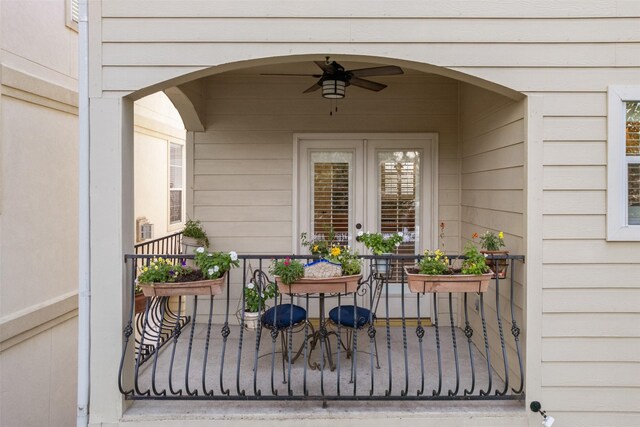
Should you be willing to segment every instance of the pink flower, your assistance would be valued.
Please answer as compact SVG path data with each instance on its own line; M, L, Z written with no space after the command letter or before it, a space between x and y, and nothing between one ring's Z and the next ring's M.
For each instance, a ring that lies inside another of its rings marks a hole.
M290 264L290 258L286 258L284 262L284 264L285 266L289 266Z

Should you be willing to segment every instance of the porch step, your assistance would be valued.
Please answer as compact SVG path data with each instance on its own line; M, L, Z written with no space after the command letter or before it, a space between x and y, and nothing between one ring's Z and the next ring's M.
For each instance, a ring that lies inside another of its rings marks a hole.
M322 409L322 401L264 402L248 401L242 402L200 401L196 402L174 401L136 401L126 412L119 425L130 427L141 427L163 425L176 425L192 427L209 426L213 420L218 427L254 425L285 427L290 426L300 427L341 426L352 426L354 422L365 423L367 427L431 426L446 427L453 426L486 427L521 427L528 426L528 415L522 402L506 401L462 402L370 402L330 401L326 409Z

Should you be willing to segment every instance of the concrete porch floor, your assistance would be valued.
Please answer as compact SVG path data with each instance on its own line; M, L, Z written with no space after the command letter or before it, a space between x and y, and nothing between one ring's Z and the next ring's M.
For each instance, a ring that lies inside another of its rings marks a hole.
M404 425L416 425L419 419L434 421L439 419L440 425L474 425L511 426L526 425L527 416L522 401L414 401L402 400L401 394L406 388L408 396L415 396L421 387L421 369L419 344L414 327L406 327L407 361L406 375L402 327L390 328L390 351L387 350L386 328L377 326L377 335L381 369L373 368L373 396L384 396L389 387L389 371L391 370L391 394L396 400L374 401L330 400L326 409L322 408L322 400L277 401L134 400L123 418L123 422L145 423L155 421L193 421L195 425L204 420L224 421L234 425L257 420L269 420L273 422L291 422L297 425L317 425L318 420L335 423L339 420L359 420L374 425L382 420L386 426L390 420L396 419ZM256 332L244 331L242 353L238 359L239 327L233 325L227 343L223 372L223 384L233 398L242 390L249 396L254 396L253 370L256 341ZM315 397L321 396L323 386L325 395L336 396L339 382L341 395L353 396L354 384L350 382L351 361L342 350L340 356L340 378L337 370L331 372L326 365L324 371L306 369L308 395ZM221 398L220 373L222 348L221 325L212 325L205 381L205 388ZM196 324L189 371L189 388L193 392L196 388L200 399L203 394L202 367L207 332L206 325ZM423 345L425 381L424 395L430 396L438 386L438 377L435 327L426 327ZM455 390L455 361L450 327L440 327L440 336L443 379L441 395L446 396L449 390ZM262 396L271 396L271 356L272 342L268 330L263 330L257 372L257 387ZM172 377L174 391L181 388L185 394L185 375L189 336L192 326L187 326L180 336L176 349ZM459 395L471 386L470 358L466 338L461 329L456 329L460 376ZM159 352L156 369L156 390L169 392L169 372L173 344L169 343ZM358 353L356 395L369 397L372 373L369 353ZM487 388L488 376L486 360L477 348L472 346L476 378L474 395ZM291 388L293 396L303 396L304 354L291 367ZM288 384L283 383L281 353L275 356L274 385L279 396L287 396ZM150 388L154 361L152 357L139 371L139 386L142 391ZM369 351L369 341L365 330L358 335L358 349ZM494 371L491 396L505 385ZM334 362L338 361L335 336L330 336ZM304 332L294 334L294 349L300 345ZM320 361L320 346L311 355L311 360ZM477 421L471 424L461 423L465 419ZM280 337L276 342L276 350L280 351ZM240 358L240 375L236 373Z

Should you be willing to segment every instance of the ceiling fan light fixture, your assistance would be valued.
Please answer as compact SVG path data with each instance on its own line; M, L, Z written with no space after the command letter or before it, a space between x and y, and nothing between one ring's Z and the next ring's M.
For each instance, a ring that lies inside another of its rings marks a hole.
M344 80L334 79L327 79L322 82L322 97L330 99L340 99L345 97L345 93L346 83Z

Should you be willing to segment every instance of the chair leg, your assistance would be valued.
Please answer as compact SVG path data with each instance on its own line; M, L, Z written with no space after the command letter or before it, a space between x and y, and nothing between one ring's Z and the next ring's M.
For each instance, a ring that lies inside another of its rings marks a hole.
M377 339L377 335L378 334L374 335L374 346L376 362L376 368L379 369L380 369L378 353Z
M287 383L286 379L285 370L285 361L289 356L287 352L287 347L288 349L287 342L287 337L285 337L286 332L284 331L285 330L281 331L281 340L282 362L282 366L283 384Z

